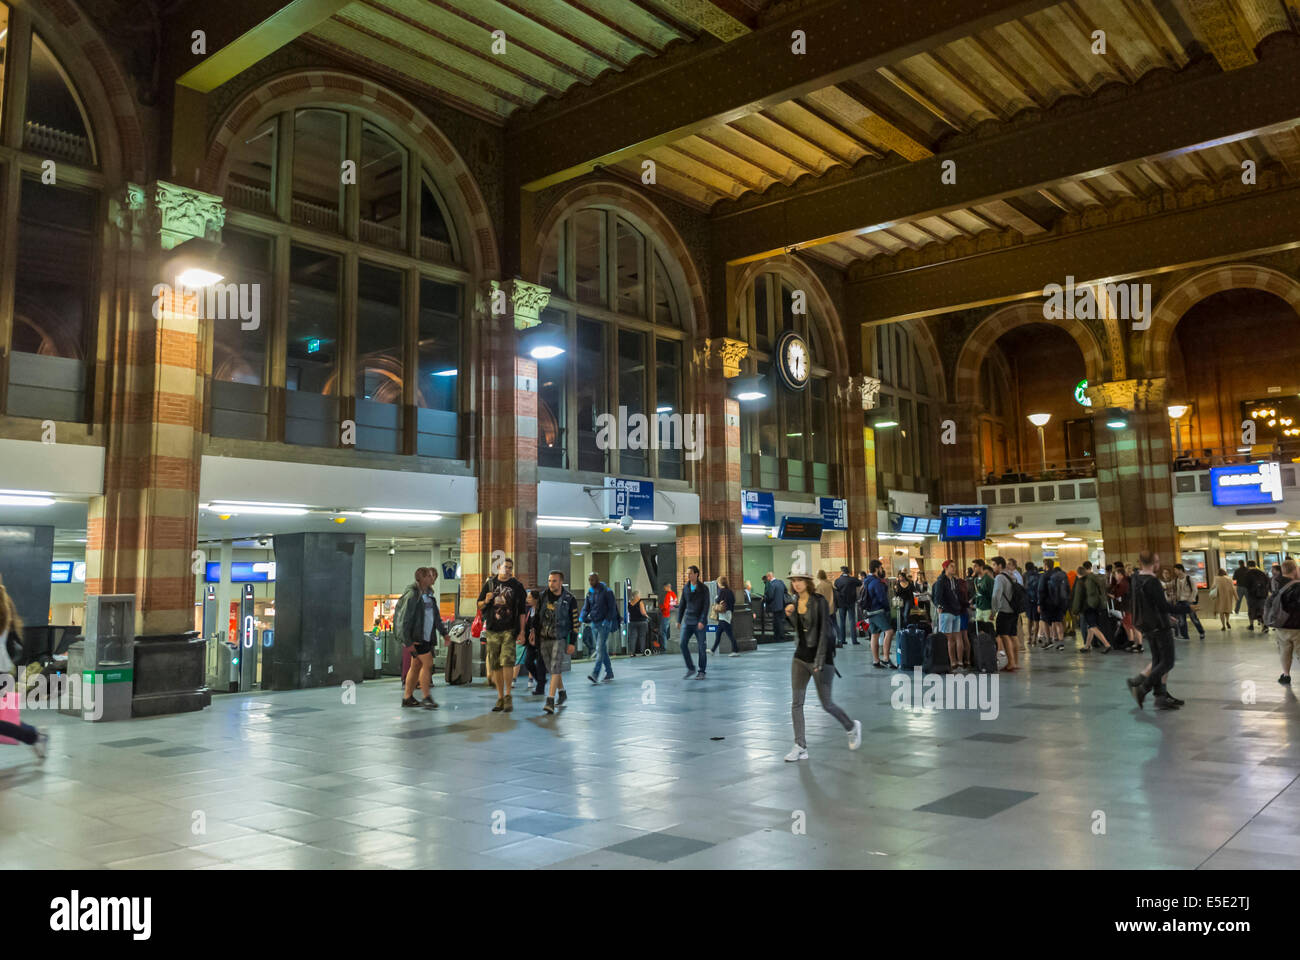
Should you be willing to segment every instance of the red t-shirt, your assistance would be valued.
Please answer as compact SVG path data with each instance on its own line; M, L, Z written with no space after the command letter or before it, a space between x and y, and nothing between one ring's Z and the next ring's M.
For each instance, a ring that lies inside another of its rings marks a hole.
M673 591L669 590L664 595L660 606L661 614L665 617L670 617L673 606L677 603L677 596Z

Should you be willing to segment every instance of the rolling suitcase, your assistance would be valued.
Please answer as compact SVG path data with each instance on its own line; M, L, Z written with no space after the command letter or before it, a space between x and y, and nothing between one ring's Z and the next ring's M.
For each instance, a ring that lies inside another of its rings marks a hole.
M972 648L972 663L976 673L994 673L998 672L997 659L997 643L993 628L993 624L988 622L978 622L976 631L971 636Z
M899 664L899 670L912 670L917 667L922 667L926 656L927 632L923 627L915 625L906 628L898 634Z
M463 685L472 683L472 670L473 666L471 652L470 640L468 638L462 641L449 641L447 645L446 661L444 673L445 682L449 685Z
M951 670L951 665L948 653L948 640L946 634L936 632L928 634L925 640L922 668L925 674L948 674Z

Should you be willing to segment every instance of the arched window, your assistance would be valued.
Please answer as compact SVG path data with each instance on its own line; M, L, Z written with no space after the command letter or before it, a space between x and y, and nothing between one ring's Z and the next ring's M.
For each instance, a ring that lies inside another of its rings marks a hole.
M779 272L759 273L745 292L737 331L751 346L743 368L746 375L758 375L769 380L768 397L741 404L742 486L826 495L834 494L833 467L839 462L831 401L834 391L823 329L824 318L816 313L810 294L797 281ZM787 330L796 333L808 344L811 356L808 387L795 393L777 382L772 366L778 341Z
M682 368L685 352L683 318L689 315L680 295L685 284L662 243L621 211L604 207L589 207L570 212L555 226L543 247L539 281L552 290L542 321L563 328L571 346L561 357L539 361L538 457L540 466L676 480L685 479L682 425L686 404ZM638 443L633 429L628 432L628 443L603 441L599 418L608 413L617 425L639 415L647 418L646 444Z
M4 411L11 416L83 422L90 420L89 383L94 368L98 290L95 282L100 238L102 176L94 130L82 98L70 76L25 12L0 4L0 141L21 146L0 169L5 201L0 229L0 248L15 250L12 326L0 322L0 353L9 357ZM6 304L0 304L0 317L7 315Z
M398 134L356 111L339 107L303 105L256 119L235 137L223 192L229 210L222 239L237 282L261 283L262 324L258 331L216 319L212 326L212 381L209 430L213 436L339 447L342 421L353 420L357 450L462 459L460 417L465 399L461 373L469 271L463 266L457 229L437 186L434 163ZM283 396L281 410L271 410L271 396ZM273 356L270 345L284 344Z
M874 374L882 383L878 403L879 409L889 411L899 426L876 431L875 440L876 464L882 487L898 490L924 492L930 488L934 461L932 411L929 381L925 363L912 335L904 323L879 325L875 327Z

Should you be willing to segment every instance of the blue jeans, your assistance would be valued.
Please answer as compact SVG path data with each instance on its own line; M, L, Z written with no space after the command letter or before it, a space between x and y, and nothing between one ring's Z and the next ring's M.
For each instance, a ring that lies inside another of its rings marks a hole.
M840 643L850 642L857 643L857 625L854 616L855 610L846 607L835 610L835 619L838 638Z
M662 647L666 651L669 639L671 624L671 618L668 616L661 616L661 626L660 630Z
M1188 639L1188 621L1189 617L1200 634L1204 635L1204 629L1193 606L1187 602L1177 602L1174 607L1178 630L1178 637L1182 639Z
M593 670L591 676L598 678L603 664L607 676L613 677L612 668L608 652L607 643L611 625L607 622L590 624L595 644L595 653Z
M694 622L689 623L683 620L681 625L680 644L682 653L688 670L695 670L689 648L689 643L692 636L696 638L700 662L699 671L705 673L707 656L707 632L699 627L698 623Z
M717 653L721 644L724 633L731 639L731 644L733 651L736 649L733 630L731 622L718 620L717 625L717 629L711 653L712 652Z

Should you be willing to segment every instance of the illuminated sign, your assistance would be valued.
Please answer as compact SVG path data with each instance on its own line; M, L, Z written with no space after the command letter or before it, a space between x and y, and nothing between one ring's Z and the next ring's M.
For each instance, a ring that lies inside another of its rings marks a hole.
M307 340L307 353L312 354L320 351L322 343L321 339L314 338Z
M1074 389L1074 399L1081 405L1089 408L1092 404L1091 399L1087 396L1086 391L1089 382L1085 379L1080 381Z
M985 538L986 518L986 507L972 506L970 507L941 507L942 521L940 535L941 541L981 541Z
M1210 469L1210 480L1212 503L1216 506L1233 506L1274 503L1283 501L1280 466L1277 462L1215 467Z
M820 541L823 526L820 518L809 518L783 517L779 532L779 539L787 540Z

